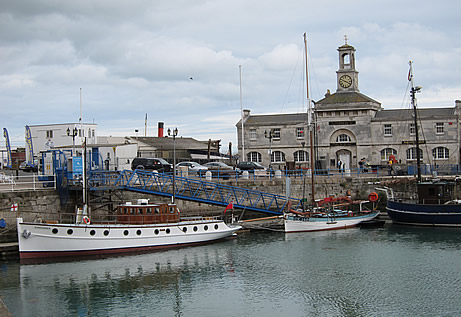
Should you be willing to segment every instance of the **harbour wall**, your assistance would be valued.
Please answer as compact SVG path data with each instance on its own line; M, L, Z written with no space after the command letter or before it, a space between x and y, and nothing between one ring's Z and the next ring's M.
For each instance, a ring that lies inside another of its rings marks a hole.
M50 189L30 191L6 192L0 193L0 219L5 219L8 228L15 224L16 216L20 215L27 221L33 221L38 218L50 220L58 220L59 213L74 213L76 204L80 203L81 195L69 193L69 200L65 206L61 206L59 194L56 190ZM414 178L410 177L393 178L357 177L317 177L315 183L315 198L319 199L330 196L343 196L350 195L353 200L360 199L367 199L369 193L375 191L377 187L389 186L396 191L410 193L414 191ZM290 190L290 196L298 199L305 198L310 202L312 194L310 178L290 177L289 182L285 177L278 179L274 178L270 179L226 180L221 182L227 185L241 187L263 192L282 195L287 195L287 182L291 183ZM146 194L124 191L105 195L105 201L100 203L102 207L98 207L98 203L91 203L96 210L106 211L113 210L120 202L133 201L139 198L146 198ZM201 203L177 200L178 207L186 214L211 213L224 208ZM170 197L150 196L151 201L168 202ZM245 217L260 217L262 214L253 214L247 212ZM13 203L18 205L18 211L10 210ZM90 201L95 201L93 196ZM378 192L382 199L382 193Z

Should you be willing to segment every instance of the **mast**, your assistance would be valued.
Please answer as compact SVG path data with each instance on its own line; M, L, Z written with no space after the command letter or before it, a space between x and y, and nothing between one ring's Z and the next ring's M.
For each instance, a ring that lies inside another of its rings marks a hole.
M418 86L415 87L414 82L412 66L412 61L409 61L410 68L409 73L408 79L411 81L411 88L410 92L411 96L411 101L413 108L415 131L416 136L415 139L416 147L417 169L417 182L420 183L421 181L421 162L420 158L419 135L418 121L416 103L416 98L415 93L420 92L422 87Z
M87 202L87 192L86 159L86 139L84 135L83 123L83 119L82 98L82 88L80 88L80 130L82 142L82 192L83 190L82 197L82 202L83 206L82 207L83 215L86 215L88 213Z
M240 95L241 115L241 129L242 149L242 156L240 159L240 161L246 161L245 157L245 153L244 134L244 119L243 110L242 91L242 67L243 66L239 65L239 69L240 85Z
M310 153L311 176L311 192L312 206L316 205L315 204L315 196L314 177L315 173L314 168L315 170L314 153L313 135L312 118L312 114L311 103L309 94L308 67L307 41L307 35L308 34L304 33L305 58L306 64L305 62L306 70L306 90L308 107L307 112L308 110L308 127L309 131Z

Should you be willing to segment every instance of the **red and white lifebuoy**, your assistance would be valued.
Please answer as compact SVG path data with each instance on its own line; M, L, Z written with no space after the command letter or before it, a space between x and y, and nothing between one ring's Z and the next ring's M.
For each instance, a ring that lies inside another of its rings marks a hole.
M83 216L83 222L87 225L91 223L90 218L87 216Z
M368 200L372 202L376 202L377 201L379 197L377 193L375 192L371 192L368 196Z

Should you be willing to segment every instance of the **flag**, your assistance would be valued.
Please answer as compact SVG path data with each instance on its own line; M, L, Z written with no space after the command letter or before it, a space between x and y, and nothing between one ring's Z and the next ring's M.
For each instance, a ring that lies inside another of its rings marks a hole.
M228 209L233 209L233 202L231 201L227 206L224 211L224 215Z
M6 167L8 168L12 168L12 164L11 149L10 142L7 129L5 128L4 127L3 134L6 140L7 159L7 163Z
M26 128L25 138L26 142L26 146L27 150L26 153L27 157L27 160L31 166L34 166L34 159L33 150L32 137L30 129L28 125L26 125L25 130Z

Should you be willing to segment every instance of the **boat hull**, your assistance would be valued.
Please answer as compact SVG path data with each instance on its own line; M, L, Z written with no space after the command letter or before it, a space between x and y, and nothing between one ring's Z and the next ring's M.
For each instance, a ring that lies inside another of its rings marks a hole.
M393 201L388 199L386 209L389 216L394 223L414 225L435 226L447 226L454 227L461 226L461 205L437 204L419 204Z
M344 229L348 228L355 227L361 222L370 220L376 218L380 212L374 212L370 213L356 216L348 216L332 218L308 217L286 216L284 220L284 227L286 233L295 232L305 232L318 231L335 230Z
M238 226L229 226L222 221L218 220L190 221L164 225L113 225L55 224L27 223L18 218L17 223L18 230L19 252L21 259L36 258L78 256L141 252L152 250L186 246L211 242L230 237L242 227Z

